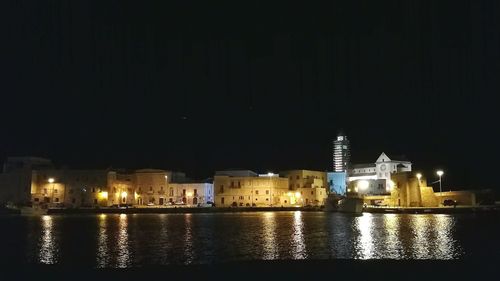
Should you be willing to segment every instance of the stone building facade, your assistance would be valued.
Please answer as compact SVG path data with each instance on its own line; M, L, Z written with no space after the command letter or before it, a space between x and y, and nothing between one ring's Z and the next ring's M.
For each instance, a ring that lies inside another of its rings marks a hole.
M245 170L240 170L236 171L218 171L214 177L214 181L215 203L217 207L240 206L288 206L296 202L291 202L296 197L289 191L289 185L288 178L284 178L272 173L261 175L251 171Z
M326 172L307 170L291 170L280 172L280 176L288 178L289 184L289 189L297 199L297 203L303 206L319 206L324 205L327 197L328 184Z

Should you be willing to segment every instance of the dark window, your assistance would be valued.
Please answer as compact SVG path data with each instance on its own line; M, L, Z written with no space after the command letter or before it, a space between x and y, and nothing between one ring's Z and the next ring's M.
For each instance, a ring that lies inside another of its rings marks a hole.
M94 204L97 204L98 202L98 200L96 199L94 199Z
M257 191L256 189L255 194L258 195L259 193L258 189Z
M55 198L55 202L59 202L59 198Z
M153 189L153 187L151 185L149 189L151 192Z
M72 202L73 204L76 203L76 199L74 198L72 198Z
M266 190L266 195L269 195L269 190Z
M34 200L35 202L39 202L39 198L35 198Z
M194 189L194 196L197 196L198 192L197 194L197 189Z
M299 175L298 176L297 174L296 179L299 179Z
M58 190L56 189L54 189L54 194L57 194L58 192Z
M186 189L183 189L183 193L182 193L184 197L186 194Z

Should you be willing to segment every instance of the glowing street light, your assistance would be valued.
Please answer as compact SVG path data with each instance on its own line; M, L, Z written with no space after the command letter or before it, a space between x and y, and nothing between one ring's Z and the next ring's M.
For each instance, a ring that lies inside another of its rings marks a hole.
M55 183L55 179L51 177L51 178L48 179L48 182L52 184L51 200L52 202L53 200L53 198L55 186L54 181Z
M422 176L422 174L421 173L417 173L416 176L419 181L420 181L420 180Z
M362 180L358 182L357 186L362 190L366 190L369 186L369 182L365 180Z
M444 173L442 170L438 170L436 173L439 177L439 181L440 193L442 192L442 178L441 178Z

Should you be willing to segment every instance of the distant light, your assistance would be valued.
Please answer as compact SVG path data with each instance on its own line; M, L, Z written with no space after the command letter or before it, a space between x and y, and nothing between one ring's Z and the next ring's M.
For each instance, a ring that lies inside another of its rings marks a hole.
M185 194L189 197L190 197L194 194L192 192L188 192Z
M54 183L55 181L55 179L53 178L49 178L48 181L50 183Z
M269 172L266 174L270 177L274 176L274 173L270 172Z
M369 186L369 182L365 180L360 180L362 181L359 181L357 185L358 185L361 190L366 190Z
M127 195L127 191L126 193L125 191L121 193L122 198L123 197L127 197L128 193Z
M105 192L100 192L99 195L101 199L108 199L108 192L103 191Z
M421 173L417 173L416 176L418 179L419 181L421 179L422 175Z
M445 173L441 170L439 170L436 172L439 177L440 177Z
M300 198L301 196L300 192L296 192L295 194L295 198Z

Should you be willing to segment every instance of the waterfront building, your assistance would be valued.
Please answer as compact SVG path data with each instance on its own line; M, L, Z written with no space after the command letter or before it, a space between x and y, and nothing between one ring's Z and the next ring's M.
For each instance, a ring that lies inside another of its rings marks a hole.
M329 193L337 194L339 195L343 195L346 193L347 179L347 172L343 171L344 172L328 172L327 175L329 189Z
M363 194L385 194L389 193L391 175L404 172L411 172L412 168L412 163L403 157L401 157L397 160L389 158L383 151L374 163L362 164L354 164L349 171L348 183L354 182L354 184L348 184L351 188L350 192L357 192Z
M214 189L212 183L204 182L191 182L187 183L169 183L169 192L168 196L170 204L182 203L188 205L209 204L214 202Z
M350 145L349 141L344 133L341 130L333 142L333 168L332 166L334 172L345 172L349 169L350 161Z
M52 207L60 206L69 207L104 207L113 205L124 204L130 205L134 203L133 192L132 186L130 180L123 179L122 176L111 170L83 170L54 169L50 170L36 170L32 171L31 195L32 204L37 205L46 205Z
M133 179L133 184L135 188L136 205L164 205L167 201L167 195L168 182L169 178L167 172L163 170L155 169L141 169L135 171L132 177Z
M4 163L2 172L0 175L0 204L5 204L9 203L18 205L19 204L23 205L31 203L32 170L54 169L51 160L37 157L8 157Z
M215 203L217 207L240 206L287 206L292 205L291 200L296 197L289 190L288 178L279 177L279 175L271 173L265 174L258 174L252 171L246 170L229 170L225 171L217 171L214 177L214 183Z
M326 172L307 170L290 170L288 171L283 171L278 174L282 177L289 179L289 189L292 193L294 195L293 204L298 204L302 206L323 206L327 197L327 187L328 185Z

